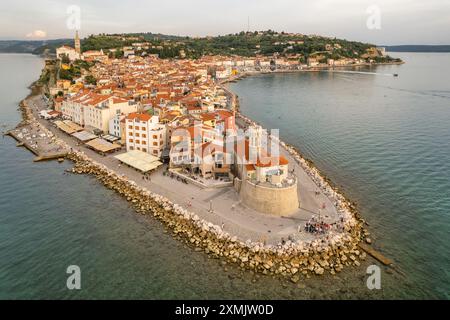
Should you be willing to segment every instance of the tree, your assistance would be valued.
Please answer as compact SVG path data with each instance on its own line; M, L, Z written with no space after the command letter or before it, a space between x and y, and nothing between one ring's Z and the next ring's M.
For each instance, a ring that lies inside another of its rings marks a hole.
M67 54L63 54L61 58L61 62L64 64L70 64L70 60Z
M91 75L87 75L85 78L85 82L90 85L96 85L97 83L97 81L95 77Z
M117 49L114 54L115 58L118 59L122 58L124 56L124 52L121 50Z

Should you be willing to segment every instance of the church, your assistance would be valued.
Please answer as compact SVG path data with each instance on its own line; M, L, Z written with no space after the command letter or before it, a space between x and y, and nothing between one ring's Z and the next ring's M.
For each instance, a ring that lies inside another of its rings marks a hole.
M70 47L65 45L56 49L56 55L58 59L62 59L63 56L67 56L71 62L80 59L81 59L81 45L79 36L78 31L76 31L75 40L75 48Z

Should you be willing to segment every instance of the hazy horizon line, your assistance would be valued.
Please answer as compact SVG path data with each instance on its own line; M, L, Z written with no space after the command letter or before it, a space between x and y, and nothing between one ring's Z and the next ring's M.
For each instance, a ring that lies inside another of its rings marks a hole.
M92 35L99 35L103 34L108 35L120 35L143 34L147 33L154 34L160 34L166 36L197 38L201 38L216 37L228 35L239 34L240 32L228 33L213 35L204 35L202 36L190 35L168 34L159 32L143 31L138 31L134 32L114 33L106 33L104 32L93 34L92 33L84 37L81 37L82 40ZM51 41L62 40L71 40L74 38L68 37L44 38L42 39L29 39L25 37L20 38L8 37L0 37L0 41L12 41L35 42ZM257 32L266 31L270 30L279 33L284 32L288 34L302 34L307 36L316 35L323 37L330 38L334 38L349 41L371 43L364 41L354 40L347 38L317 34L304 34L300 32L296 32L278 31L270 29L266 30L258 30L250 31L250 33ZM401 46L405 45L424 46L449 46L450 43L399 43L389 44L383 43L385 44L375 44L381 46ZM242 32L249 32L243 30Z

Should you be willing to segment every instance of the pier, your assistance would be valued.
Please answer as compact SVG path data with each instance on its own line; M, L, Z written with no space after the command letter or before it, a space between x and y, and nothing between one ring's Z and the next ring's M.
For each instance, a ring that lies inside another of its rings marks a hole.
M43 161L56 159L60 160L65 158L69 151L62 145L57 143L56 137L50 132L38 123L33 122L28 124L19 126L5 133L13 138L18 142L17 145L19 147L23 146L36 156L33 161Z
M382 254L371 247L363 243L359 243L359 247L366 252L371 256L382 263L386 266L393 266L393 261L386 257Z

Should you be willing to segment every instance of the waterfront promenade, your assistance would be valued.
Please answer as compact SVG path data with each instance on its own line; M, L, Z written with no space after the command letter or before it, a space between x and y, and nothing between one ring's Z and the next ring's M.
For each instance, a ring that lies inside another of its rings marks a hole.
M48 108L44 100L40 95L29 98L28 102L34 116L40 124L49 129L55 136L69 145L74 150L82 151L93 160L105 165L115 171L118 175L122 175L151 191L166 197L172 201L197 214L200 218L222 227L224 231L236 236L243 241L249 240L266 242L268 244L278 244L282 239L286 240L291 239L307 241L320 237L304 231L303 226L313 216L317 216L318 209L322 207L321 216L327 223L333 223L339 220L336 210L329 198L324 195L304 170L286 150L280 147L281 152L289 161L289 169L294 170L298 180L298 195L300 202L300 208L293 214L287 217L275 217L252 210L240 202L239 196L233 187L215 188L201 188L192 184L185 184L162 174L165 168L161 168L149 176L151 180L144 180L142 174L133 169L120 164L118 160L113 157L120 152L111 155L103 156L81 145L72 137L64 133L55 127L48 121L38 117L38 111ZM245 125L238 120L238 124ZM213 212L209 211L212 205Z

